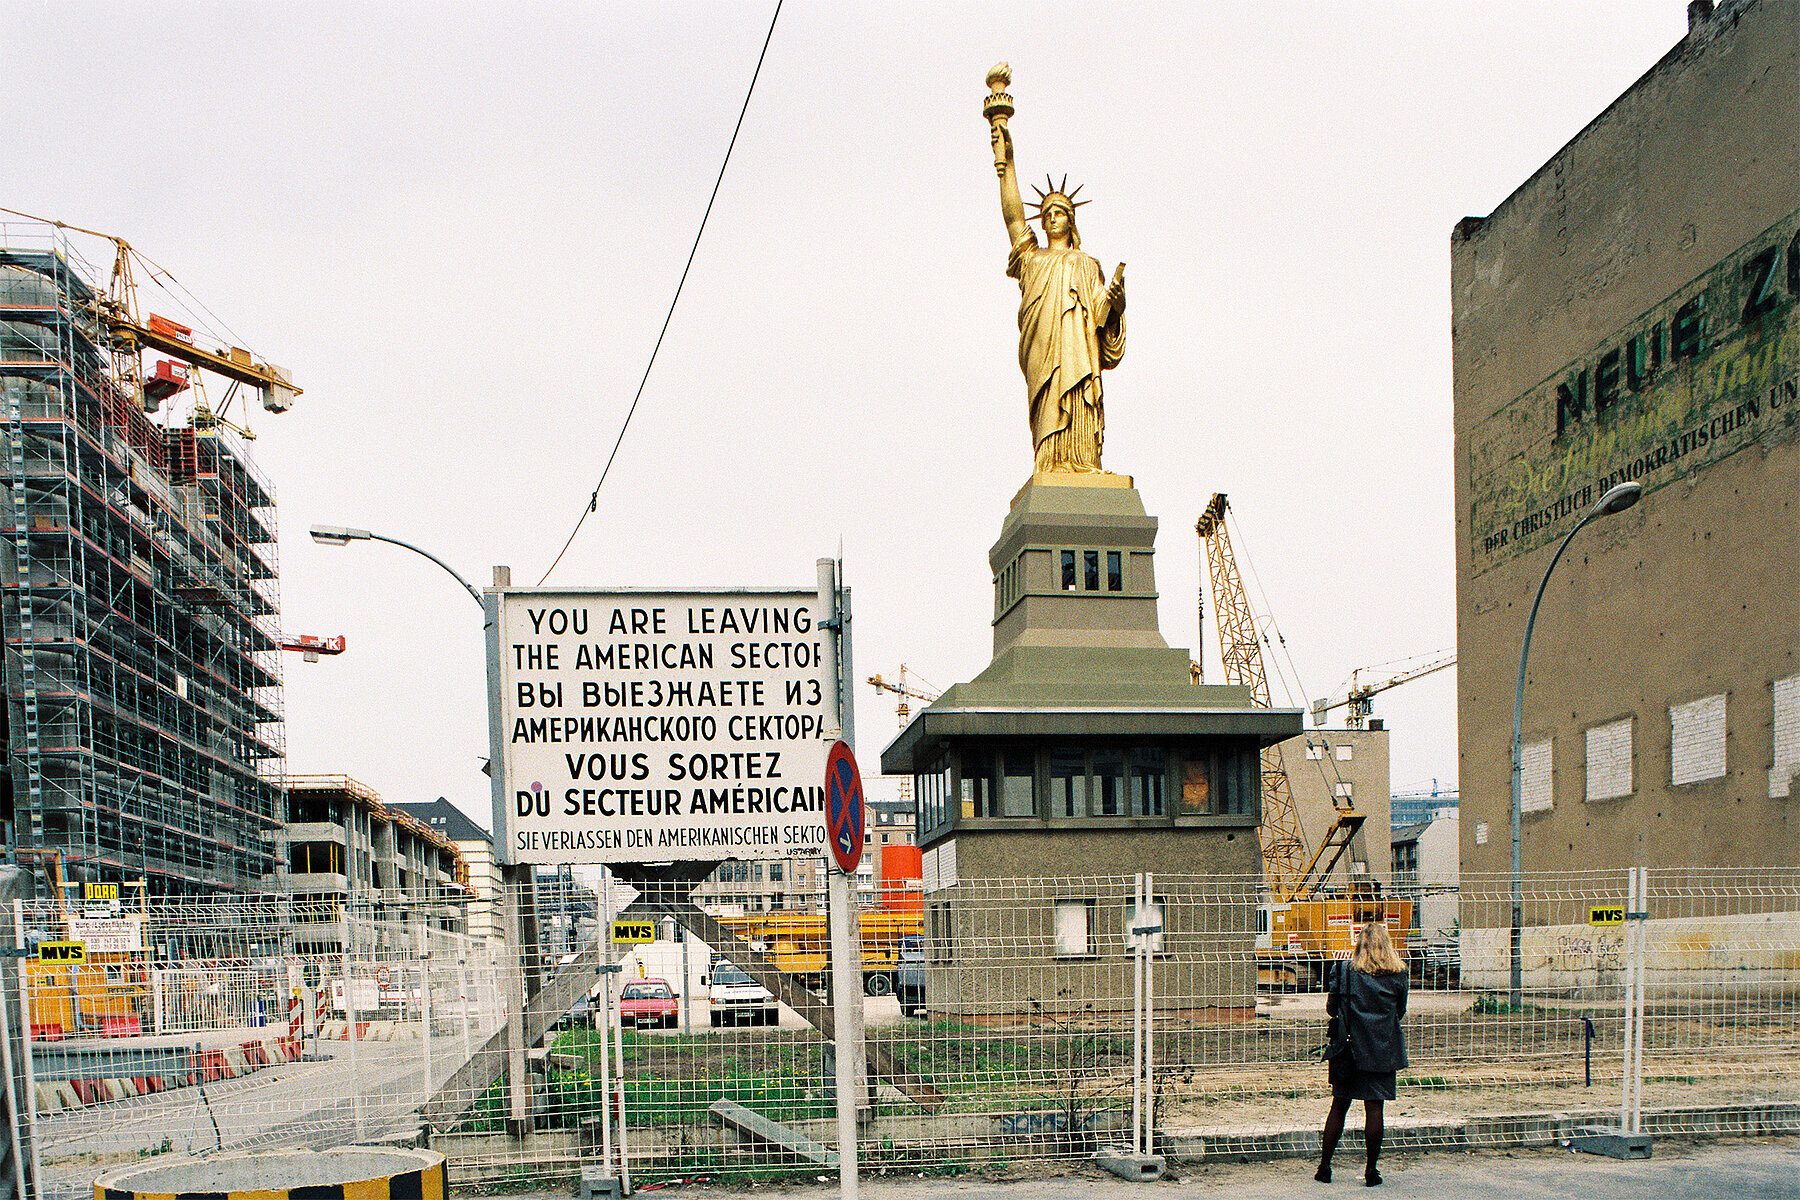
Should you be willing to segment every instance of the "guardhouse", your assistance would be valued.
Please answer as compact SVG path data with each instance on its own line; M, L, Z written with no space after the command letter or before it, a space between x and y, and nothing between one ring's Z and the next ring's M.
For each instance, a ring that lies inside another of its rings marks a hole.
M1046 473L1034 475L1015 497L989 556L995 587L993 660L976 678L952 687L915 717L881 755L882 772L913 775L933 968L928 1007L967 1019L1006 1020L1042 1008L1046 997L1114 997L1134 876L1153 872L1165 928L1161 944L1172 961L1208 961L1204 976L1168 982L1189 1007L1230 1014L1254 1008L1254 949L1262 748L1302 732L1301 710L1255 707L1248 687L1193 684L1188 650L1168 647L1157 626L1154 557L1156 526L1128 475ZM1106 894L1060 895L1061 880L1118 878ZM1010 933L1002 939L974 935L1005 911Z

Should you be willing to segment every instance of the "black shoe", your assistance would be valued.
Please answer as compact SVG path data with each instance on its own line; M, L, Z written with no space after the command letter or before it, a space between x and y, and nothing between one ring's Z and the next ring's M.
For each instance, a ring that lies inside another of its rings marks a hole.
M1331 1183L1331 1167L1327 1164L1321 1164L1314 1176L1315 1180L1322 1183Z
M1383 1179L1376 1167L1370 1166L1365 1171L1365 1176L1364 1180L1365 1186L1371 1187L1383 1184Z

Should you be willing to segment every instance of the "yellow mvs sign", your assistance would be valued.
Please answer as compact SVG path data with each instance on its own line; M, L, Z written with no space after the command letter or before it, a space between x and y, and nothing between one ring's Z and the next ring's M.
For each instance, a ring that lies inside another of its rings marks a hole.
M612 927L612 941L618 944L640 944L653 942L657 940L655 921L631 920L614 920Z
M1589 925L1602 926L1610 926L1623 925L1625 920L1625 908L1621 905L1610 905L1606 906L1590 906L1588 920Z
M37 944L37 961L46 962L76 964L85 963L85 943L77 941L52 942L48 941Z

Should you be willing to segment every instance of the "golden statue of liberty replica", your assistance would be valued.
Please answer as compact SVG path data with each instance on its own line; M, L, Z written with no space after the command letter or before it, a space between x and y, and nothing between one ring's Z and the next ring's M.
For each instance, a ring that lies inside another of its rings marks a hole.
M1021 292L1019 362L1027 383L1030 425L1034 444L1034 475L1061 472L1100 473L1104 423L1101 372L1119 364L1125 347L1123 262L1108 283L1097 260L1081 251L1074 210L1081 204L1064 187L1048 183L1034 205L1044 233L1043 246L1030 226L1018 186L1012 139L1006 123L1015 109L1005 89L1010 83L1010 68L1003 62L988 72L989 95L983 109L990 124L995 168L1000 181L1002 212L1011 241L1007 275L1018 280Z

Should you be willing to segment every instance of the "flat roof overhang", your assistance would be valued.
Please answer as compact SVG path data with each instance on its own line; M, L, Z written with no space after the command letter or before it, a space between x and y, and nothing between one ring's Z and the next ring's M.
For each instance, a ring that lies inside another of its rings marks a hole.
M940 751L951 742L976 738L1039 740L1070 737L1192 739L1215 738L1252 739L1264 747L1302 734L1304 729L1302 709L1190 707L1133 707L1075 706L1009 707L973 705L923 709L880 754L883 775L914 774L936 759Z

